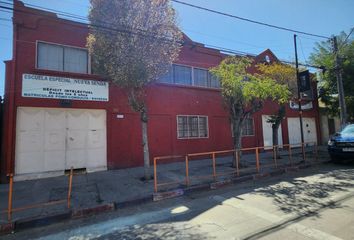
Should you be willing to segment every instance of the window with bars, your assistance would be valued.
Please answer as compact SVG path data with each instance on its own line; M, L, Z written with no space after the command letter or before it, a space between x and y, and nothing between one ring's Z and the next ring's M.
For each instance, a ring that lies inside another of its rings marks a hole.
M207 138L208 136L208 123L207 116L190 115L188 116L177 116L177 136L179 139L198 138Z
M172 64L167 73L160 77L159 82L166 83L184 85L198 86L202 87L213 88L220 88L220 83L218 78L210 73L207 69L198 68L187 66Z
M242 136L254 136L254 122L253 118L250 117L250 118L245 119L243 125L242 132ZM234 137L233 128L233 124L231 124L231 127L232 137Z
M78 73L89 73L88 60L88 54L87 50L79 48L65 46L53 44L38 42L37 47L37 68L40 69L60 71Z

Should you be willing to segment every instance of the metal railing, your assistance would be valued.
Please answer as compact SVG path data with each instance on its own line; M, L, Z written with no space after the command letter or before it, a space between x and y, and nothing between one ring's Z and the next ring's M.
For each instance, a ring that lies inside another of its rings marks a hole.
M180 155L176 156L160 156L154 158L154 192L157 193L159 186L163 186L175 184L184 182L186 186L191 186L191 179L201 179L210 178L216 181L218 176L233 175L240 176L240 173L244 171L254 171L260 174L261 168L271 167L278 168L279 166L278 158L277 154L279 149L287 149L288 159L287 166L294 166L294 162L293 160L294 154L293 149L297 147L301 148L301 153L303 157L303 161L305 162L309 159L306 159L307 155L305 149L306 146L313 146L312 150L314 154L316 162L318 159L318 149L317 142L305 142L307 143L291 144L285 144L270 146L262 146L258 147L244 148L237 150L231 150L215 151L195 153L187 154L184 156ZM158 160L167 159L172 159L174 158L184 158L185 170L185 177L183 182L183 180L163 182L164 183L158 183L157 174L157 164ZM212 174L206 175L190 176L190 160L194 157L211 157L212 165ZM234 161L234 166L235 170L226 172L218 173L216 166L217 156L222 154L232 154ZM241 156L242 152L250 152L255 154L255 166L242 169L240 165ZM272 163L268 164L263 163L260 157L260 151L267 152L272 152Z
M69 173L68 176L68 187L67 198L65 199L51 201L28 205L15 208L13 208L13 196L14 198L13 189L14 184L13 179L14 175L12 173L7 175L9 178L8 202L8 206L6 210L0 211L1 214L6 213L7 213L7 219L10 223L12 220L12 213L17 212L35 208L60 204L66 203L68 210L71 206L72 187L73 175L74 175L73 168L71 168Z

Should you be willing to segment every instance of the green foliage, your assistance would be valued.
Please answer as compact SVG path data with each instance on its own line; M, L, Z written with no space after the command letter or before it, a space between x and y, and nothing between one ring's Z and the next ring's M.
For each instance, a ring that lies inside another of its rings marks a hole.
M181 33L176 24L176 18L175 13L169 1L165 0L141 0L137 1L125 0L90 0L91 6L89 14L90 23L100 26L99 28L91 27L87 41L87 45L92 58L92 67L94 72L107 77L114 83L128 91L130 106L136 111L140 112L146 110L145 101L145 87L156 80L159 76L167 72L169 65L177 58L180 47Z
M235 149L241 149L241 139L243 122L251 114L261 109L265 100L269 99L283 103L287 102L290 95L287 85L277 83L276 81L264 75L252 75L247 72L248 67L252 64L252 59L233 56L235 57L230 57L224 60L216 67L211 69L211 72L219 78L221 86L221 91L224 101L229 109L231 121L233 126L234 140L234 145Z
M273 131L277 131L280 124L285 115L285 107L284 103L285 103L292 98L297 98L297 82L296 69L290 65L279 63L273 63L271 64L262 64L256 65L260 76L266 77L274 80L278 83L282 85L287 87L290 93L286 102L277 101L281 104L277 110L271 115L267 121L272 124ZM273 144L276 140L278 139L273 139Z
M250 107L252 112L252 104L256 102L261 102L267 99L271 99L283 103L287 102L289 97L290 93L286 85L277 83L276 81L267 76L249 74L246 70L252 64L252 60L248 58L230 57L221 62L221 64L210 71L220 79L222 95L227 104L232 104L243 105L245 108Z
M322 80L319 85L321 87L319 96L321 101L326 105L326 109L331 116L338 116L339 112L338 106L339 106L338 100L337 81L335 71L335 57L333 53L332 45L330 41L324 41L316 44L314 51L311 55L310 58L312 64L320 66L324 66L326 70L322 77ZM354 121L354 47L354 39L349 37L345 44L343 43L347 36L343 31L337 38L339 49L339 54L342 63L341 67L345 97L347 107L348 119L350 121Z

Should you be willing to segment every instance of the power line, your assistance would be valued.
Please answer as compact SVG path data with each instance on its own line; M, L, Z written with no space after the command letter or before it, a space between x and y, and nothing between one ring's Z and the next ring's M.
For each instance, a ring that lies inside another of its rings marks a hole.
M31 4L26 3L26 5L31 7L43 10L52 12L57 14L61 16L67 17L75 19L85 20L88 25L89 21L88 17L83 16L70 13L53 9L51 8L42 7L37 5ZM243 43L238 41L232 40L234 42L251 46L257 48L268 48L266 47L258 46L246 43ZM97 21L100 23L109 25L113 26L111 25L113 24L102 21ZM12 5L12 0L5 0L11 2L11 3L0 2L0 3L4 3L10 5ZM212 35L203 34L203 35L210 36ZM196 32L196 33L201 34L203 33ZM189 31L191 30L186 30ZM191 32L193 32L192 30Z
M354 27L353 27L350 32L346 37L344 41L343 42L340 47L344 46L352 33L353 33L354 29Z
M58 21L65 20L61 23L84 28L90 27L103 30L109 31L109 33L113 33L111 31L117 32L125 34L131 34L140 36L145 37L149 37L153 38L167 42L173 42L172 40L165 37L159 37L150 33L146 34L141 32L135 32L131 30L114 28L98 25L94 24L77 22L70 20L61 19L54 16L47 15L13 8L4 6L0 6L0 11L9 10L20 12L33 15L40 16ZM221 52L238 55L245 56L251 56L253 57L258 55L256 54L244 52L238 50L230 49L212 45L202 44L203 46L217 50ZM196 46L198 43L195 42L183 41L184 40L176 42L182 45L187 45ZM320 67L307 64L298 63L303 66L316 68L320 68ZM278 59L282 62L289 64L295 64L292 62ZM52 13L57 13L54 9ZM0 1L0 3L6 3L1 1ZM69 12L68 15L72 15ZM74 15L73 18L77 18ZM64 14L65 12L60 11ZM145 31L143 30L137 30L140 31Z
M252 23L282 30L305 35L317 37L321 38L330 39L330 37L305 32L288 28L274 25L246 18L222 12L207 8L188 3L182 1L176 0L171 0L171 1L184 5L198 9L206 11L225 16L233 18Z

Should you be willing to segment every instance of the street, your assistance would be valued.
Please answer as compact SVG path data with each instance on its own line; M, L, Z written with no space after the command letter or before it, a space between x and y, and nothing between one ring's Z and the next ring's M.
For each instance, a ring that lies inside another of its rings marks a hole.
M233 185L215 190L191 193L182 197L138 206L119 209L113 213L103 214L84 219L73 220L45 227L25 230L11 235L3 236L3 239L127 239L354 239L354 164L336 164L326 163L320 165L270 178L261 179Z

